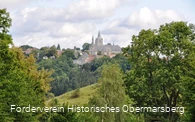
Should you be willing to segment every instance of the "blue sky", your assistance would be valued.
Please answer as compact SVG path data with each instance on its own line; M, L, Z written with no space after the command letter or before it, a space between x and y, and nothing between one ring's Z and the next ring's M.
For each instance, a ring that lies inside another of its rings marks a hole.
M84 42L91 43L92 34L96 38L99 30L101 34L104 40L104 44L109 43L114 43L123 47L127 46L130 43L132 35L137 34L141 29L158 28L161 24L168 23L172 21L187 21L195 24L194 10L193 6L195 2L192 0L165 0L161 1L155 0L5 0L0 0L0 8L7 8L7 10L10 14L12 19L12 26L10 32L12 35L14 44L17 46L24 45L28 44L39 48L45 46L50 46L60 44L62 48L73 48L74 46L81 47Z

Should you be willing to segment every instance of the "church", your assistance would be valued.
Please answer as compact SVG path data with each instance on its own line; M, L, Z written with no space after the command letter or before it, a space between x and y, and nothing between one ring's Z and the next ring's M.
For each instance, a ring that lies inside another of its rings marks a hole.
M99 30L98 36L95 40L95 43L94 41L94 37L92 37L92 42L89 48L89 54L94 55L105 55L109 56L111 55L115 55L119 53L121 53L121 49L120 46L116 45L114 45L114 42L112 46L111 43L109 43L105 45L103 43L103 38L102 38Z
M96 58L100 58L105 55L111 58L115 56L116 54L121 53L121 49L120 46L116 45L114 45L114 42L112 46L111 43L109 43L105 45L103 43L103 38L101 36L100 32L99 32L97 37L94 43L94 37L92 37L92 42L90 46L88 51L82 52L82 54L78 59L74 60L73 59L73 63L80 65L82 65L86 63L88 63L95 59Z

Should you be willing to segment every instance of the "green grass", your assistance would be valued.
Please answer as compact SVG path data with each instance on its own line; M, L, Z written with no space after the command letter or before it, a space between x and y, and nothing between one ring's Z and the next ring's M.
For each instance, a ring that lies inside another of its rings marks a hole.
M71 98L72 95L74 94L75 90L65 93L61 95L48 100L47 102L46 100L46 105L49 106L51 106L52 100L57 99L60 105L64 105L62 104L66 103L64 104L68 103L70 105L83 105L88 103L89 99L90 98L94 95L97 90L97 84L92 84L94 85L85 86L87 87L80 88L79 95L80 93L79 97L75 98Z

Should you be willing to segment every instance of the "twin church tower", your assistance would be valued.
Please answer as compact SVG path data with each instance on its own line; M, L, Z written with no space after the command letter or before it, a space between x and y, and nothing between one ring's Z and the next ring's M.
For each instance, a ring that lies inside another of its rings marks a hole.
M109 43L105 45L103 45L103 38L101 37L100 30L96 39L95 40L95 44L94 41L94 37L92 37L92 42L90 47L89 48L89 54L94 55L108 55L108 56L112 54L112 55L115 54L121 53L121 49L120 46L112 44L114 45L111 45L111 43Z
M84 65L82 64L88 63L95 59L96 58L103 57L101 56L105 55L111 58L115 56L116 54L121 53L121 49L120 46L116 45L111 45L111 43L109 43L105 45L103 43L103 38L101 36L100 32L99 32L97 37L94 43L94 37L92 37L92 42L90 46L88 51L86 52L81 52L83 53L78 59L74 60L73 59L73 63L80 65Z

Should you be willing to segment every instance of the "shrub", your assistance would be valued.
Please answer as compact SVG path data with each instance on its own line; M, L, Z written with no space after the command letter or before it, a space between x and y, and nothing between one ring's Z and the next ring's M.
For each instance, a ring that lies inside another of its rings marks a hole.
M80 89L76 89L72 94L70 98L76 98L80 97Z

